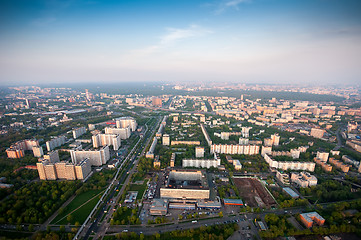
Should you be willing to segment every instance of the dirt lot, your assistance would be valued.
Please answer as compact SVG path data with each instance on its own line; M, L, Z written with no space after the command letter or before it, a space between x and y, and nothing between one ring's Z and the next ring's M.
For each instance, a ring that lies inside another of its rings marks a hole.
M240 193L241 197L248 206L253 207L264 207L268 208L272 206L276 205L276 203L272 197L259 181L257 179L249 178L233 178L233 180Z

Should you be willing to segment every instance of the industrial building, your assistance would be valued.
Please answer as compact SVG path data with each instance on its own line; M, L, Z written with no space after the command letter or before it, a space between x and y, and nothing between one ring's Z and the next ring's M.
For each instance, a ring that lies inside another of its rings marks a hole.
M224 205L237 206L243 206L244 204L242 200L240 199L223 199Z
M283 191L287 193L287 194L293 198L299 198L299 193L298 195L295 191L288 187L284 187L286 188L282 188Z
M153 199L150 208L150 215L157 216L163 216L167 214L168 202L166 199Z
M167 181L165 183L160 189L160 194L161 198L174 199L209 199L210 192L209 187L207 180L205 171L195 170L173 170L169 172Z

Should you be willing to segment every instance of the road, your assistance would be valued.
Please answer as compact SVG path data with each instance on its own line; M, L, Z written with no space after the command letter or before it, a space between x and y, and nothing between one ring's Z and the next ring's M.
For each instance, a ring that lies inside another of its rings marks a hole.
M118 169L118 171L112 182L109 186L107 190L109 189L108 193L103 195L104 196L102 203L104 203L100 209L90 221L86 221L83 225L83 229L80 229L74 239L77 239L81 237L84 239L88 239L90 235L94 232L96 234L95 239L101 239L105 234L110 224L108 221L112 216L113 213L119 199L122 195L126 187L129 182L132 175L135 171L139 161L140 156L144 155L145 147L150 143L151 137L155 132L157 128L161 121L161 117L159 117L157 123L148 131L148 127L146 124L146 130L143 138L140 138L139 140L122 164ZM118 173L123 169L123 165L129 162L128 166L118 180ZM97 209L100 206L96 206L93 210ZM88 218L91 218L92 214L90 214ZM114 186L113 190L110 189ZM114 197L116 193L118 195ZM123 184L121 188L119 187ZM142 142L142 144L138 143Z
M111 235L125 231L134 232L139 234L142 233L146 235L151 235L157 233L162 233L177 230L182 230L194 228L198 228L202 226L208 226L229 223L238 221L239 225L251 226L249 230L250 235L256 236L259 240L258 234L258 230L256 226L254 226L253 222L256 217L264 218L265 215L269 213L274 213L279 215L284 213L291 215L301 213L304 207L300 207L298 208L294 208L290 210L284 210L282 209L265 211L260 213L245 213L234 216L225 216L222 218L217 218L201 219L196 222L198 223L193 223L189 220L184 222L180 222L177 224L163 224L147 226L114 225L109 227L106 235ZM242 237L238 238L233 239L242 239ZM242 235L242 232L239 233Z

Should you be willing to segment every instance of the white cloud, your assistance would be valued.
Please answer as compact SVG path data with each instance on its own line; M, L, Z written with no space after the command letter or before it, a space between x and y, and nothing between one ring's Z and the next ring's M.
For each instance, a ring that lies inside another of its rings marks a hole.
M133 50L130 55L149 55L164 48L169 47L175 44L180 41L192 38L202 37L202 36L213 33L210 29L206 29L198 25L193 24L186 28L167 28L166 31L167 31L165 35L160 36L160 40L157 44L146 47L141 49Z
M182 29L172 28L168 28L167 30L167 34L161 37L161 41L160 44L163 45L168 45L180 40L189 38L198 37L211 33L213 32L211 31L203 28L197 25L191 25L187 28Z
M252 0L230 0L226 1L223 1L219 4L217 9L215 10L215 14L220 14L226 11L227 9L232 8L238 10L239 10L239 6L240 4L249 2Z

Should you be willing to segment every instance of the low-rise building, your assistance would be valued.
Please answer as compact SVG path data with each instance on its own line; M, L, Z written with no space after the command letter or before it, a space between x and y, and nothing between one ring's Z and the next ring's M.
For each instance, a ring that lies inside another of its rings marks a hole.
M343 172L347 173L349 170L349 169L351 166L347 164L345 164L341 161L337 160L333 158L329 158L329 163L330 163L335 166L335 167L339 169Z
M150 211L150 215L157 216L163 216L167 214L168 202L166 199L153 199L149 211Z
M316 164L320 165L323 170L327 172L331 172L332 171L332 167L331 165L320 160L316 158L314 158L314 160L316 163Z
M279 179L283 184L288 185L290 184L289 177L287 173L283 173L283 172L276 171L276 175L277 179Z
M299 198L299 193L298 195L295 191L288 187L283 188L281 189L293 198Z
M324 225L325 221L325 219L320 215L316 212L310 212L308 213L304 213L300 214L300 218L302 222L307 228L311 228L315 222L317 224L320 226Z
M195 157L198 158L203 158L204 156L204 147L196 147L195 150Z
M160 159L159 161L159 156L157 155L154 159L153 163L153 167L156 168L158 167L159 169L161 165Z
M170 136L168 134L164 134L162 137L162 144L166 146L169 146L170 144Z
M299 186L305 188L303 187L308 187L317 185L317 181L318 181L316 177L307 172L303 172L297 173L298 172L295 172L291 173L291 181L295 183Z

